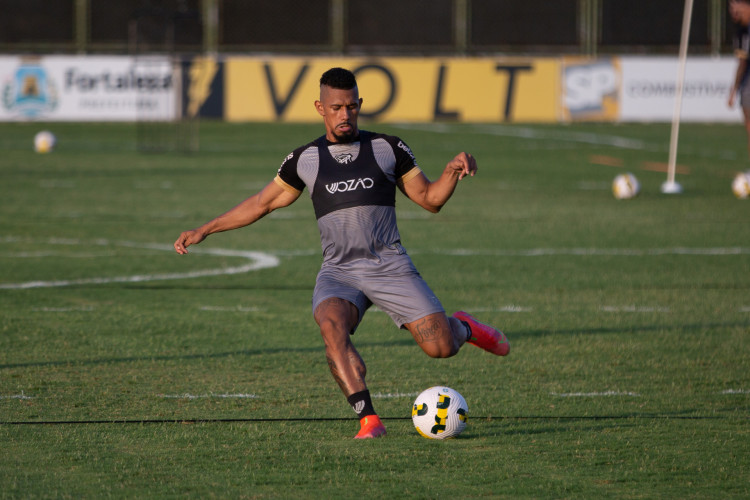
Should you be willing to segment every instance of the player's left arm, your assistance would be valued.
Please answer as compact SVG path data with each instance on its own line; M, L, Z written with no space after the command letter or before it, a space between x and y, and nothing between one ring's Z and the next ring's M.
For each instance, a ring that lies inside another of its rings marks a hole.
M451 197L459 180L467 176L474 176L477 170L477 164L475 159L470 153L461 152L448 163L440 177L434 181L430 181L421 170L418 175L412 177L404 182L400 180L397 185L407 197L430 212L437 213Z

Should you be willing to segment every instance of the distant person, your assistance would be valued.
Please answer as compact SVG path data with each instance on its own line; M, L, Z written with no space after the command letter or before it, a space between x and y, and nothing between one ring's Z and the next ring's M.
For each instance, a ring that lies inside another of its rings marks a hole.
M471 154L461 153L448 162L440 177L434 183L425 176L408 146L397 137L357 129L362 103L354 74L342 68L331 68L320 78L320 96L314 106L323 119L325 135L293 151L283 162L275 178L260 191L224 214L193 230L183 232L173 245L178 254L186 254L188 246L199 243L211 234L243 227L255 222L272 211L293 204L306 186L310 194L321 237L323 260L313 293L312 310L325 344L325 351L331 373L360 420L361 427L355 439L383 436L387 431L375 411L365 382L366 366L351 340L367 309L374 304L389 315L398 327L407 329L424 352L432 358L453 357L466 341L499 356L508 355L510 346L503 333L461 311L448 318L440 301L419 274L403 246L396 222L395 201L396 187L418 205L433 213L437 213L452 195L459 180L477 173L477 163Z
M733 108L738 95L743 114L748 141L748 153L750 157L750 67L747 62L750 55L750 0L730 0L728 6L730 16L737 25L737 31L734 38L734 48L738 63L734 83L730 92L728 103Z

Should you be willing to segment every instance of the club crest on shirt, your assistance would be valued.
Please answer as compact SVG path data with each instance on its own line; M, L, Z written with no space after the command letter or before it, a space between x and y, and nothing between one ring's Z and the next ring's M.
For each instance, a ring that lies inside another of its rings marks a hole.
M350 153L340 153L342 154L335 155L334 158L338 163L343 164L348 164L352 162L353 162L354 158L352 154Z

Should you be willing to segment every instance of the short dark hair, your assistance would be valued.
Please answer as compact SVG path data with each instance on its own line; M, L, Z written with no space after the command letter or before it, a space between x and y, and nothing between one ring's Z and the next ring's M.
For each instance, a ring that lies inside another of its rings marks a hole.
M320 85L342 90L349 90L357 87L357 84L355 76L352 72L346 69L338 67L334 67L324 72L320 79Z

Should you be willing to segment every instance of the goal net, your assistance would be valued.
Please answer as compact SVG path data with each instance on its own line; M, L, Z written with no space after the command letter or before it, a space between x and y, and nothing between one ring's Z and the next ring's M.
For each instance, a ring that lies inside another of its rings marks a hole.
M135 57L134 75L138 80L138 95L136 105L136 134L138 150L144 152L196 152L199 146L199 126L197 113L186 113L183 101L183 87L185 78L181 59L175 48L176 14L163 9L144 9L134 13L129 26L129 35L131 50Z

